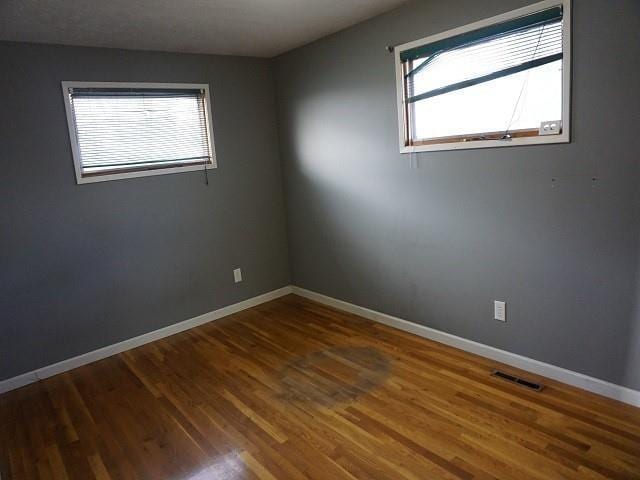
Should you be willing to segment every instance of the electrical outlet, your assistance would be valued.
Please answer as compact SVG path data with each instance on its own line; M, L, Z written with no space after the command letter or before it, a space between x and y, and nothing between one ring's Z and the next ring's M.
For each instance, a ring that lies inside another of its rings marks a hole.
M561 133L562 123L559 119L554 121L549 121L541 122L539 129L539 135L557 135Z
M240 268L238 268L233 270L234 279L235 283L239 283L242 282L242 273Z
M499 321L506 322L506 302L500 301L494 301L494 319Z

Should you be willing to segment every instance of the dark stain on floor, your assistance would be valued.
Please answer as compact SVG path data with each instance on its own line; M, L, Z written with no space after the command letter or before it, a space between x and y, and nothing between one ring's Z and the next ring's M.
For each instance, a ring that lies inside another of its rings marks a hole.
M364 347L347 346L343 347L334 347L310 353L302 357L295 358L286 364L279 373L283 391L280 395L282 400L315 403L326 406L353 401L360 396L374 389L383 383L389 375L391 363L389 359L377 349L372 347Z

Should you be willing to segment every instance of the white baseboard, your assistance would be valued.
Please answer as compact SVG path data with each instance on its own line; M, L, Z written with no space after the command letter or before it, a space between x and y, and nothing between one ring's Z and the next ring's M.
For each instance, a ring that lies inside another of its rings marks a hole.
M330 297L298 287L293 286L293 293L332 307L432 340L506 364L610 398L635 406L640 407L640 392L635 390L526 357L450 334L431 328Z
M493 347L469 340L428 327L346 302L295 286L287 286L157 330L59 362L0 382L0 394L52 376L105 358L198 326L292 293L296 294L353 314L469 352L559 381L594 393L640 407L640 392L625 387Z
M283 296L292 293L292 286L288 286L224 307L178 323L111 345L31 371L15 377L0 381L0 394L57 374L67 371L151 342L204 324Z

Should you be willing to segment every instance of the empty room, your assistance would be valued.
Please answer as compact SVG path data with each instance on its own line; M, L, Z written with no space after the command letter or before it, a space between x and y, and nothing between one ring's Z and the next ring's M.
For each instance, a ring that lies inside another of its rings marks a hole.
M640 479L640 65L640 2L636 0L111 0L2 0L0 14L0 480L457 480Z

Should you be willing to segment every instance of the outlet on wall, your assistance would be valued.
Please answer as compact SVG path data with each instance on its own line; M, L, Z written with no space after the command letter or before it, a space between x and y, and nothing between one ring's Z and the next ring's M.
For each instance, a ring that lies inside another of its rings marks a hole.
M237 268L233 270L234 279L235 283L243 282L242 281L242 273L240 268Z
M499 321L506 322L506 302L502 301L494 301L494 319Z

